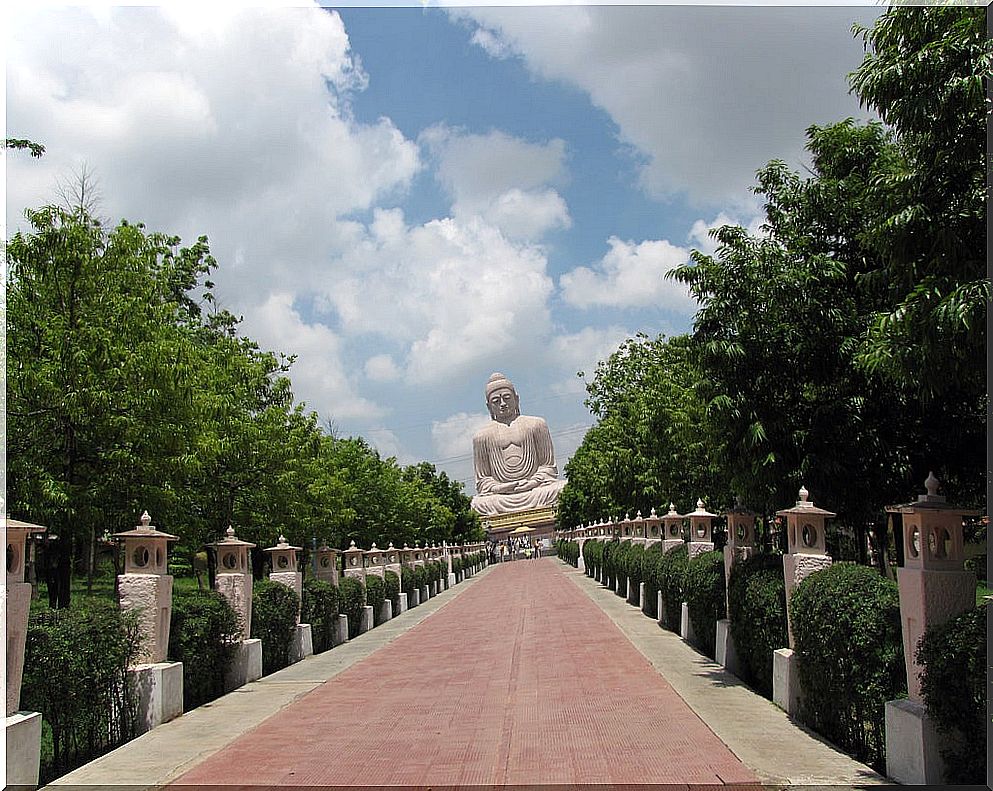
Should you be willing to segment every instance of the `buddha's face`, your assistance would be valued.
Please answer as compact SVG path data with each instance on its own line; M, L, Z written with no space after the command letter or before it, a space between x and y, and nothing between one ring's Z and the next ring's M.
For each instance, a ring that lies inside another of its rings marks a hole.
M488 406L492 419L508 424L519 416L519 399L515 391L510 388L499 388L491 393L488 400Z

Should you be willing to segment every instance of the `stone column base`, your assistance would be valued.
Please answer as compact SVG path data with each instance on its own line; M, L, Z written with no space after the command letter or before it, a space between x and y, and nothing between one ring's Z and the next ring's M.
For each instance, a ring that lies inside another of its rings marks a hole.
M683 640L691 644L695 644L696 638L688 612L688 606L686 602L682 602L681 607L680 634Z
M339 614L335 626L334 632L332 638L332 647L340 645L348 641L349 639L348 620L347 615Z
M662 592L660 590L657 594L657 620L660 626L662 626L664 622L664 609Z
M642 582L638 584L637 592L637 596L636 600L631 602L635 606L639 608L643 606L645 595L645 584Z
M392 619L393 616L392 611L392 600L386 599L383 603L380 612L380 620L382 624Z
M415 588L409 592L409 607L417 607L420 603L420 591Z
M715 656L717 662L734 675L739 675L739 665L734 642L731 634L729 618L717 620L716 629L716 651Z
M41 713L18 711L6 717L6 788L24 791L33 791L37 788L39 779L42 725Z
M581 552L577 561L577 570L585 572L586 570L586 566Z
M359 635L372 629L374 625L373 610L371 606L367 605L363 608L359 628Z
M792 649L785 648L774 651L773 658L773 702L787 713L791 717L796 717L799 713L802 695L796 665L796 658Z
M456 584L456 578L454 573L449 573L447 576L447 587L450 588L454 587Z
M420 594L421 592L421 602L427 602L430 597L430 591L429 586L426 585L421 588Z
M310 624L297 624L293 639L289 648L289 663L293 664L313 654L313 649L312 630Z
M142 734L161 724L180 716L183 712L183 665L179 662L160 663L140 665L129 669L128 673L134 678L138 703L138 714L136 722L136 735Z
M885 706L886 770L887 776L902 784L915 784L940 785L944 782L945 764L939 751L944 741L929 717L922 703L906 699L888 701Z
M262 641L256 638L242 641L237 646L234 657L224 679L224 690L225 694L261 677L262 673Z
M397 615L404 613L408 608L408 594L405 592L401 592L399 595L399 605Z

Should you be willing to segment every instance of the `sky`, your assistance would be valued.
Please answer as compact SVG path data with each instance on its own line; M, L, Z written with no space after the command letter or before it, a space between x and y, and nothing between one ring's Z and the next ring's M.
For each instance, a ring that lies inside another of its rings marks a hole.
M776 158L803 172L805 129L850 117L868 119L846 82L864 54L852 23L870 24L882 11L878 5L825 7L618 6L322 8L318 5L223 7L189 3L159 6L17 7L6 15L6 135L45 144L41 160L14 151L5 155L5 233L25 229L23 210L61 201L60 190L85 171L96 182L100 215L114 223L124 219L192 241L205 234L219 266L212 277L220 305L243 317L242 331L265 348L298 356L290 374L296 397L344 436L359 435L404 465L427 459L474 492L470 437L489 420L483 390L490 372L501 371L517 385L523 413L546 417L561 471L594 419L584 405L584 379L629 336L690 332L695 304L683 287L663 277L696 249L713 252L708 228L734 222L759 233L762 207L750 190L757 170Z

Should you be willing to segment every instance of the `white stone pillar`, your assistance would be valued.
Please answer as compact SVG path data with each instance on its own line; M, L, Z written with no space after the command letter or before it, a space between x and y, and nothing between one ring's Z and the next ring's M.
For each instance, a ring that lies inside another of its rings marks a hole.
M270 554L271 562L270 580L285 585L296 592L298 599L302 599L302 573L299 569L298 554L303 548L289 545L284 536L280 535L277 545L263 550ZM313 645L311 625L300 623L300 608L298 604L296 631L289 650L289 660L291 664L313 654Z
M217 572L215 576L215 590L223 596L236 613L241 627L241 639L224 682L225 692L229 692L261 677L262 673L262 659L261 640L251 638L253 577L247 552L256 545L238 539L230 525L224 538L213 545L217 558Z

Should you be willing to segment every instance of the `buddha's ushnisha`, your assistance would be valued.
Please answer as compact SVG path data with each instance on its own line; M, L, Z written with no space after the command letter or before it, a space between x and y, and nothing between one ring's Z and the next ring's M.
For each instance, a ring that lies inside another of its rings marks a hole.
M485 516L552 506L556 504L559 493L566 483L558 479L551 436L546 421L542 418L520 414L519 397L512 382L502 373L492 373L486 386L486 402L492 421L472 438L477 495L471 500L473 509Z

